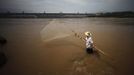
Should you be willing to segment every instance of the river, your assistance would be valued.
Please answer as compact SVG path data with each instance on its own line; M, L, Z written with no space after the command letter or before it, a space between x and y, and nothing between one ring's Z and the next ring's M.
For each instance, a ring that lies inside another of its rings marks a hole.
M133 71L134 67L134 58L133 60L134 54L134 18L56 18L50 19L0 19L0 35L6 38L7 39L7 43L2 49L6 56L8 61L7 62L0 70L0 75L133 75L134 73ZM103 55L101 52L97 51L93 54L87 54L85 51L85 42L73 35L76 33L81 36L85 38L84 33L85 31L89 31L92 33L92 37L94 41L95 46L99 49L103 51L106 55Z

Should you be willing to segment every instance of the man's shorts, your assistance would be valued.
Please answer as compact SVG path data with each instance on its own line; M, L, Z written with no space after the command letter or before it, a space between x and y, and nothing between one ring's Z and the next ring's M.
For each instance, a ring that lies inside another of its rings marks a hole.
M86 52L89 53L93 53L93 48L86 48Z

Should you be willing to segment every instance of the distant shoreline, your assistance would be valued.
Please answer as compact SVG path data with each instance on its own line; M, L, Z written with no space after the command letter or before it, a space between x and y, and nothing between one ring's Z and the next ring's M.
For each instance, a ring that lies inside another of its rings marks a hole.
M95 17L99 17L108 18L106 17L110 18L108 17L121 18L134 18L134 12L114 12L100 13L23 13L25 12L21 13L12 13L8 12L6 13L0 13L0 18L86 18Z

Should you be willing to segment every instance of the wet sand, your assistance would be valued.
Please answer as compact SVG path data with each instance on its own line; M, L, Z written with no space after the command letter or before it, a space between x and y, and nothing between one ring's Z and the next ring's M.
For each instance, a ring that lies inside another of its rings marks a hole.
M64 18L60 19L0 19L0 35L4 36L7 40L7 45L3 47L2 51L4 52L8 59L8 61L3 68L0 69L0 75L133 75L134 63L134 58L133 60L134 52L134 39L133 41L134 35L134 19L132 18ZM92 35L93 39L96 46L97 47L109 55L107 56L106 56L97 51L93 54L87 54L85 51L85 43L75 36L72 30L76 32L83 37L85 37L82 32L89 31L93 34Z

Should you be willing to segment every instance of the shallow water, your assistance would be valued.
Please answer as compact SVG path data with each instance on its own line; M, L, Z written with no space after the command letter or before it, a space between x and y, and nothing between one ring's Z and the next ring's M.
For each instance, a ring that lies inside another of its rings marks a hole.
M134 19L132 18L67 18L61 19L0 19L0 35L5 37L7 40L7 45L2 48L3 53L4 52L8 59L8 61L0 71L0 75L55 75L133 75L134 63L134 58L133 60L134 52L134 39L133 41L134 35ZM91 31L93 39L96 47L106 53L106 55L104 55L99 52L98 51L93 54L86 54L85 49L85 43L75 36L74 35L74 31L75 32L83 37L85 37L83 33L83 32L87 31ZM46 42L45 40L50 40Z

